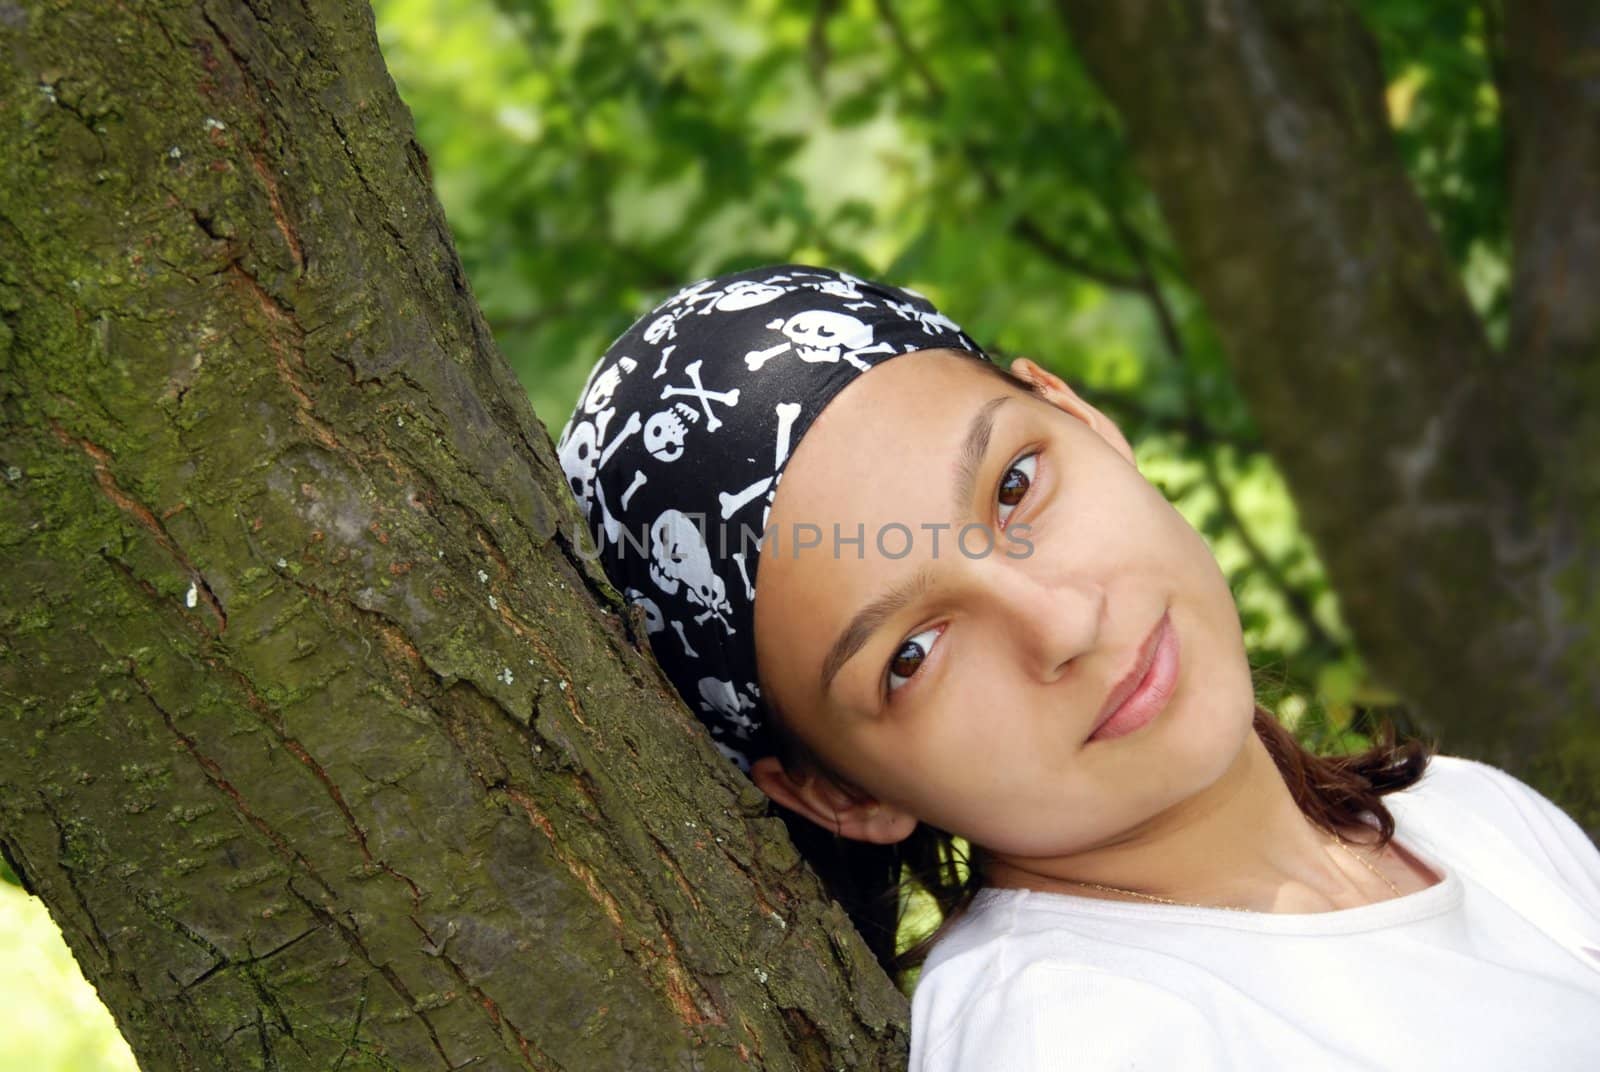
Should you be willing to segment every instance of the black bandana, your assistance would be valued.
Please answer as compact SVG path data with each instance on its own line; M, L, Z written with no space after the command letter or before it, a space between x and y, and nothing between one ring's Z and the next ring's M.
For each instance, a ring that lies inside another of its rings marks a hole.
M653 310L618 338L595 365L557 444L560 461L613 586L645 612L654 655L687 704L707 725L718 748L746 771L751 760L773 752L769 718L757 685L753 608L759 553L771 503L787 461L813 421L839 391L875 365L907 352L938 348L966 351L979 360L990 358L921 294L824 268L780 264L693 283Z

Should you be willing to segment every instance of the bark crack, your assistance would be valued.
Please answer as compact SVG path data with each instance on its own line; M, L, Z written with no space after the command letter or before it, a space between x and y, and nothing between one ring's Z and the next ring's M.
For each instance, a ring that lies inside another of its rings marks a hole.
M661 970L664 995L682 1021L691 1027L710 1023L726 1025L726 1018L702 987L697 986L683 964L679 947L656 910L656 920L664 951L645 935L636 935L638 945ZM627 933L620 904L612 893L603 886L593 870L564 849L552 823L529 794L512 785L492 788L516 803L548 839L553 854L581 884L612 923L620 941ZM641 960L625 940L622 947L631 959Z
M70 862L74 857L70 849L67 825L40 788L36 794L57 835L57 857L60 869L67 878L67 886L89 927L88 931L79 931L88 937L103 961L102 967L109 971L115 971L115 953L108 938L102 930L74 874L74 869Z
M182 744L199 766L209 781L229 799L236 811L269 840L282 856L292 861L318 884L331 900L336 893L321 876L311 861L289 844L286 838L249 807L236 787L223 775L220 765L200 751L197 742L177 727L175 718L158 700L151 685L140 675L133 660L124 658L128 673L152 706L162 718L168 729Z
M276 179L259 142L243 145L253 168L264 187L275 223L292 258L297 276L304 276L306 263L304 248L297 229L290 219ZM266 118L268 112L254 82L248 61L209 12L201 8L200 16L225 49L239 74L240 83L247 95L250 108L255 114L263 139L267 129ZM209 50L202 45L209 57Z
M354 926L347 926L329 909L303 894L295 885L292 876L285 883L287 890L300 901L316 917L334 928L364 963L381 975L423 1025L435 1050L447 1070L456 1067L445 1051L437 1031L426 1013L395 970L390 965L375 963Z
M203 598L215 619L218 636L227 630L227 615L206 578L182 550L161 521L150 508L123 489L109 469L112 457L109 451L86 438L72 435L58 422L52 419L50 423L56 438L65 445L78 447L92 460L95 479L105 497L124 514L152 535L160 547L189 575L191 582L187 604L192 607Z
M526 1066L536 1072L559 1072L560 1067L502 1012L498 1004L477 985L471 982L462 968L444 952L444 943L440 943L435 950L424 947L424 952L439 959L488 1014L491 1022L497 1026L502 1026L512 1034ZM480 1059L474 1056L456 1067L463 1067Z

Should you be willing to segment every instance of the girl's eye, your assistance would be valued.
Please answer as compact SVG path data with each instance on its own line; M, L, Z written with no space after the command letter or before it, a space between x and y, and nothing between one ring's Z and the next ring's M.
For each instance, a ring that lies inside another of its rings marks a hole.
M936 627L907 638L888 665L886 677L886 694L891 697L898 690L894 679L908 680L916 674L925 660L932 646L932 640L941 630Z
M908 681L917 674L931 651L933 638L941 632L943 628L933 628L906 639L886 668L885 683L885 695L891 697L898 691L897 678L903 682ZM1023 501L1036 474L1037 456L1036 452L1020 459L1007 470L997 490L997 496L1001 505L1000 526L1004 527L1013 509Z
M1035 475L1037 460L1037 452L1020 459L1006 471L997 492L1001 507L999 518L1000 526L1004 527L1012 509L1022 501L1030 487Z

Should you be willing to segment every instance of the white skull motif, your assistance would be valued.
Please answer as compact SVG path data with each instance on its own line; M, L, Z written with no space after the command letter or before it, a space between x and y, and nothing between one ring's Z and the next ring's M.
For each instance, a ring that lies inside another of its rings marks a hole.
M633 359L624 356L614 365L607 368L594 380L585 397L583 408L586 413L593 415L610 406L615 391L621 380L622 373L632 371L638 365Z
M872 344L873 334L871 325L853 316L828 310L807 310L793 315L786 320L769 322L768 327L783 333L798 356L806 362L835 362L844 359L863 371L872 367L858 357L860 353L893 352L888 343Z
M671 314L665 314L652 321L645 331L644 338L649 345L660 345L665 339L675 338L676 334L675 326L677 317Z
M757 722L743 712L757 708L755 701L741 694L731 682L707 676L700 678L697 684L701 699L700 710L707 712L716 711L721 713L730 725L735 736L746 740L757 726Z
M558 449L558 459L578 504L586 511L593 492L595 475L598 469L599 457L598 437L594 425L587 421L579 421L572 426Z
M816 282L804 282L802 285L830 295L856 300L860 300L863 296L858 287L863 284L862 280L848 273L840 272L840 279L826 279Z
M945 331L955 333L960 331L959 326L942 313L936 311L930 312L918 308L909 303L889 301L885 303L901 318L918 322L926 330L933 332Z
M717 298L713 307L718 311L735 311L751 308L768 303L788 292L788 288L763 282L742 280L730 283L721 296Z
M601 442L617 411L613 408L601 411L595 423L584 420L572 422L557 447L559 462L578 503L586 512L591 497L597 490L596 474L628 438L640 430L641 422L638 413L630 413L621 429L611 429L610 442L602 448ZM608 530L616 523L608 516Z
M714 614L731 635L733 629L723 616L733 610L727 599L724 582L713 570L710 555L699 528L683 512L668 508L651 526L651 562L649 574L653 582L667 595L677 594L680 583L685 586L685 596L690 602L708 609L694 619L697 625Z
M700 413L686 403L680 402L651 416L643 428L643 442L647 450L660 461L668 462L676 460L683 455L688 425L698 421Z

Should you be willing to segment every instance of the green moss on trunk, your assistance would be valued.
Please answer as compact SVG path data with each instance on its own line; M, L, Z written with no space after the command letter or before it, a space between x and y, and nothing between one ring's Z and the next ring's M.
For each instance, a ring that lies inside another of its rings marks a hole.
M183 1069L615 1068L899 1068L905 1059L906 1005L806 869L761 847L785 835L636 648L617 596L569 542L580 526L546 433L487 335L429 186L426 161L378 54L370 12L355 4L198 5L30 5L0 51L0 471L0 540L8 579L0 606L0 842L50 909L145 1067Z

